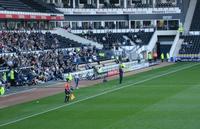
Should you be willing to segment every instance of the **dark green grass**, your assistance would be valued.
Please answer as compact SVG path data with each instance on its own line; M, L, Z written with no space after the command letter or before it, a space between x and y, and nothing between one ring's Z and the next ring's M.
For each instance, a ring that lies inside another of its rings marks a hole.
M114 80L104 84L99 84L92 87L82 89L75 91L76 101L110 90L128 85L129 87L124 88L74 104L49 112L23 120L12 124L0 127L2 129L198 129L200 126L200 102L199 104L200 96L200 65L199 65L160 77L134 85L135 82L144 80L183 68L193 65L192 63L182 63L150 71L125 78L123 85L118 85L118 80ZM34 101L3 109L0 109L0 125L18 119L62 105L63 105L63 94L59 94L54 96L49 97L39 100L40 104Z

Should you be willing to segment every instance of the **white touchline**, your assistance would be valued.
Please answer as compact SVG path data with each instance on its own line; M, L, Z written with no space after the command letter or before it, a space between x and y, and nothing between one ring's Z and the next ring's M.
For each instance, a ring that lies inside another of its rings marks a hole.
M68 104L65 104L51 109L41 112L31 115L15 120L2 124L0 126L1 127L15 123L19 122L20 121L26 120L26 119L30 118L43 114L56 110L61 108L75 104L83 101L98 97L99 96L109 93L122 89L128 87L139 84L155 79L161 77L174 73L178 72L179 71L184 70L198 65L200 64L193 64L195 65L191 65L178 69L162 74L146 79L130 84L120 87L113 89L111 89L107 91L91 96L87 97L86 98L75 101Z
M49 86L36 86L31 89L29 89L17 92L11 93L6 95L0 96L2 97L6 97L18 94L30 92L36 90L38 88L51 88L52 86L56 86L60 84L62 84L62 82L58 82L60 83L53 84L49 84ZM0 108L1 110L1 106Z
M36 90L36 88L31 88L33 89L27 89L25 90L12 93L1 96L2 97L6 97L18 94L30 92ZM1 106L0 108L1 110Z

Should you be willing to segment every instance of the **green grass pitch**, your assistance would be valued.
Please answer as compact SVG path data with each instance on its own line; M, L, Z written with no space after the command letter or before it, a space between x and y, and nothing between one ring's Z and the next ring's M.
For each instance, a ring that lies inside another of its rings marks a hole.
M96 85L92 87L84 88L75 91L76 99L72 102L65 104L63 103L64 99L64 94L60 94L42 99L38 103L34 101L2 109L0 109L0 129L200 129L200 64L194 63L179 63L174 65L158 69L154 69L150 71L131 76L125 78L123 84L119 85L117 80L110 81L106 83Z

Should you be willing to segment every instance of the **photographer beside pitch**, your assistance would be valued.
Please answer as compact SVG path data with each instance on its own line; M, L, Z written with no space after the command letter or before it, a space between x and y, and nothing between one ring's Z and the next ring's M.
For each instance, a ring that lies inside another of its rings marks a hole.
M68 79L67 80L67 81L65 85L65 100L64 101L65 103L69 101L71 92L70 85L70 83Z
M69 73L66 78L65 89L65 100L64 101L65 103L69 101L70 99L70 95L72 91L70 87L70 82L71 82L73 78L71 74Z
M73 88L71 88L70 83L73 79L72 75L69 73L67 76L66 80L65 89L65 98L64 102L67 103L65 102L69 102L69 100L71 100L75 99L75 97L73 93L72 94Z

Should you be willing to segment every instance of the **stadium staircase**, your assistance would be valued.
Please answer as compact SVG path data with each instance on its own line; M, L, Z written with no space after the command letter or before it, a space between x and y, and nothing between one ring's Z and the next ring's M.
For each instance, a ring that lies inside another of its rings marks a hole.
M127 55L126 56L128 57L130 61L133 61L138 59L139 56L141 58L142 57L139 52L138 54L137 52L139 48L139 46L134 46L134 47L131 51L129 50L128 52L128 49L126 53Z
M125 35L123 37L126 41L129 40L132 46L136 46L136 45L130 38Z
M56 34L61 36L72 40L82 44L85 45L89 45L96 46L96 47L101 49L102 47L103 49L103 45L100 44L96 42L83 38L77 35L75 35L71 33L64 29L60 28L56 28L56 30L51 32L52 33Z
M183 39L180 39L180 33L177 33L176 37L175 38L174 42L170 50L170 57L177 57L178 53L179 55L179 51L181 48L181 44L183 43Z
M123 38L130 41L131 44L133 48L130 50L125 50L125 53L127 57L128 57L130 61L133 61L138 59L138 55L140 55L140 53L138 53L138 49L140 49L140 46L135 44L130 38L124 35Z
M148 51L148 52L153 50L153 49L155 46L158 40L157 35L158 37L158 33L156 30L151 38L150 42L148 43L150 44L144 45L139 49L137 51L138 54L144 51Z
M189 8L188 9L185 20L184 27L184 33L188 34L190 30L190 28L194 14L197 3L197 0L190 0Z

